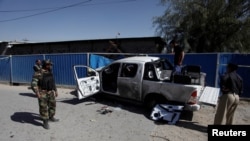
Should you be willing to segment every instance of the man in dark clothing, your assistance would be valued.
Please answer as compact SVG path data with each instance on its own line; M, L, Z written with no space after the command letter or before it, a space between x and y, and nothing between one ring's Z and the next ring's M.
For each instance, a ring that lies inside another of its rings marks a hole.
M177 39L173 39L170 43L170 45L174 54L174 70L173 70L175 74L179 74L181 73L183 58L184 60L184 51L182 47L178 45L177 41L175 40Z
M41 64L41 60L38 59L35 61L35 65L33 66L33 70L36 72L41 70L42 68Z
M238 67L237 65L230 63L227 66L227 72L221 77L220 86L222 95L220 96L218 105L216 113L214 119L214 123L215 125L219 125L223 124L223 120L225 116L226 118L226 123L227 125L231 125L233 124L234 114L237 107L239 103L239 95L242 94L243 88L243 81L241 77L236 73L236 71Z
M43 120L43 126L45 129L49 129L49 126L48 121L56 122L60 120L55 118L54 117L56 110L56 102L55 97L59 96L58 95L57 90L55 83L54 77L52 73L52 62L49 60L45 60L47 61L43 61L43 63L41 71L38 80L37 89L35 89L35 92L38 98L39 108L40 115Z

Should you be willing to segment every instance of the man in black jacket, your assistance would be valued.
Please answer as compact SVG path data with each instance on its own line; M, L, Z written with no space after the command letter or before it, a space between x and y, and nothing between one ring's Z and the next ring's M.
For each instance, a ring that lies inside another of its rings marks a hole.
M222 95L220 96L218 105L216 113L214 119L214 123L215 125L219 125L223 124L223 120L225 116L226 118L226 123L227 125L231 125L233 124L234 114L237 107L239 103L239 95L242 94L243 88L243 81L241 77L236 73L236 71L238 67L237 65L230 63L227 66L227 71L222 77L220 82L220 86Z

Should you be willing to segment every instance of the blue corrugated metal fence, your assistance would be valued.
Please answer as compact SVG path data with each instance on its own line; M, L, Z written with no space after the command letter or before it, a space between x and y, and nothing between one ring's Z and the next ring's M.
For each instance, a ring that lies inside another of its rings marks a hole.
M105 65L113 61L103 57L108 54L99 54L77 53L72 53L68 54L50 54L28 55L0 56L0 82L17 83L22 83L29 84L31 80L33 72L33 66L36 59L51 59L53 62L53 73L54 73L57 85L66 86L75 86L75 82L73 74L73 70L72 66L78 64L91 66L91 67L95 68L101 65ZM250 97L250 79L248 76L250 73L250 54L231 54L216 53L212 54L186 54L184 60L183 64L186 65L190 64L197 65L201 65L202 72L206 73L206 86L219 87L219 78L221 74L225 72L227 62L233 62L239 65L238 73L244 78L244 92L242 97ZM157 56L169 59L173 64L173 54L147 54L150 56ZM114 54L120 56L116 58L120 58L125 54ZM132 54L126 55L124 56L139 55L137 54Z

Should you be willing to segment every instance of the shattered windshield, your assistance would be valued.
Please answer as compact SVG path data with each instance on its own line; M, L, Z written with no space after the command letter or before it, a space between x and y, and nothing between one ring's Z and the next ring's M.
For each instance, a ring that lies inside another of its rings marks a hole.
M160 60L159 60L155 62L154 61L154 65L156 72L156 74L159 80L170 80L170 77L173 69L173 65L166 59L162 59Z

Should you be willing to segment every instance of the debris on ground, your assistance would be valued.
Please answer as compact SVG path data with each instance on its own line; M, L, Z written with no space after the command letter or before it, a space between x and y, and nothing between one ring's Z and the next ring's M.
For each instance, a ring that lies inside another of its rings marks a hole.
M179 105L173 105L161 104L157 104L153 109L153 110L150 117L151 117L152 120L157 121L163 120L168 122L168 124L177 124L175 123L179 120L182 109L183 111L183 106Z
M113 111L107 106L103 106L103 108L102 106L100 110L97 111L100 112L102 114L112 113Z

